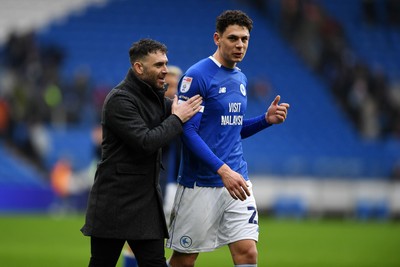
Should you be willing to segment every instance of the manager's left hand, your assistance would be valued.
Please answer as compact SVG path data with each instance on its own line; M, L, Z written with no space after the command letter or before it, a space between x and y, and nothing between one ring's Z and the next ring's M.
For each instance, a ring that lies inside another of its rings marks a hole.
M278 124L284 122L287 117L288 110L290 106L288 103L284 103L278 104L280 100L280 95L277 95L276 97L269 107L265 115L265 118L268 123L273 124Z

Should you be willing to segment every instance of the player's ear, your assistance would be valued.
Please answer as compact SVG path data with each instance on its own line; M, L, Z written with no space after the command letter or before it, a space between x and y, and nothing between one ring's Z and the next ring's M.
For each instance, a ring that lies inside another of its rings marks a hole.
M218 47L220 43L220 36L218 32L215 32L213 37L214 39L214 40L215 43Z
M141 74L139 75L143 74L143 64L141 62L137 61L132 65L134 71L138 74Z

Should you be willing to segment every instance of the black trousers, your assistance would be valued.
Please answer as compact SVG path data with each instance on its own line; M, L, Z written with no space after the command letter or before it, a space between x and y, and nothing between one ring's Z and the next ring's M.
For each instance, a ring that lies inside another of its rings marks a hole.
M91 236L91 256L89 264L89 267L115 267L117 263L125 242L125 240L117 239L98 238ZM134 253L139 267L167 267L166 262L164 246L164 239L157 239L155 240L126 240Z

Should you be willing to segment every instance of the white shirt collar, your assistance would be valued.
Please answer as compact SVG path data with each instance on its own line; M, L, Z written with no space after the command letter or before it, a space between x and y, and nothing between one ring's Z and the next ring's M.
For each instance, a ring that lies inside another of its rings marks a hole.
M223 65L211 55L211 56L208 57L219 67L220 67Z
M217 65L217 66L221 68L222 64L211 55L211 56L208 57ZM241 71L241 69L236 66L235 65L235 69Z

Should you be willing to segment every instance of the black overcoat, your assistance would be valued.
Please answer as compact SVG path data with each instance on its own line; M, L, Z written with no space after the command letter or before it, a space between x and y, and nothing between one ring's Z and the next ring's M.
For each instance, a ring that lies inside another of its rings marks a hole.
M102 127L103 131L102 150L102 156L97 168L93 186L90 193L86 215L86 222L81 230L84 235L106 238L131 239L136 240L168 238L168 233L164 216L161 190L159 184L159 177L161 165L161 148L182 132L182 121L176 116L171 114L171 100L164 97L164 92L155 90L135 76L131 68L126 77L121 83L111 90L104 102L102 113Z

